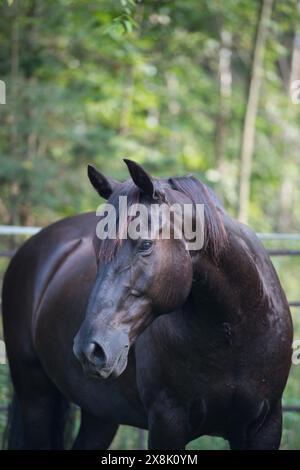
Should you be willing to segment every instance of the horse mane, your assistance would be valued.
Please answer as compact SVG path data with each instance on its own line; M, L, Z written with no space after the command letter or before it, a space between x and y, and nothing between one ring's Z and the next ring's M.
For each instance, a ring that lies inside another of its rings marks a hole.
M217 263L223 249L227 243L227 234L221 217L221 213L223 209L221 204L214 192L198 179L192 176L168 178L167 182L170 188L183 194L191 200L193 204L204 204L204 245L201 250L209 256L213 262ZM121 245L123 241L121 235L127 230L129 219L122 218L122 224L120 224L119 209L119 196L127 196L127 206L128 208L134 204L141 202L142 193L138 187L130 180L121 185L120 189L113 193L108 202L115 207L117 216L117 239L106 238L101 241L98 259L102 262L109 262L114 258L118 249Z
M221 253L227 244L228 240L227 234L221 215L224 210L221 203L214 192L202 182L190 174L189 176L171 178L168 180L172 189L179 191L189 198L193 204L204 204L204 244L201 250L209 256L213 262L217 263L221 254Z

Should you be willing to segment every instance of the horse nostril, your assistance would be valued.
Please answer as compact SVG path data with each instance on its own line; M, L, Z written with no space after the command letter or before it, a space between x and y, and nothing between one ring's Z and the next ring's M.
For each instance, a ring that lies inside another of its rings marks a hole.
M105 365L106 361L106 357L105 353L103 349L99 344L95 342L91 342L88 346L86 355L90 362L92 362L96 367L100 369L101 368Z

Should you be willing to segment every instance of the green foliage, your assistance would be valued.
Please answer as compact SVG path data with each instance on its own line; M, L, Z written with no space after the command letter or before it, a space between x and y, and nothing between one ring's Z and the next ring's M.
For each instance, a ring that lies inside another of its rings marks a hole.
M225 4L217 0L160 2L127 0L117 1L60 0L56 2L43 2L37 0L2 1L0 20L0 77L7 82L7 105L0 108L0 124L0 217L4 222L45 224L62 216L94 208L98 201L86 181L85 173L88 162L119 178L127 177L121 158L128 157L143 163L157 176L193 172L215 187L232 214L236 214L238 203L239 150L253 46L260 1L230 0ZM297 129L300 107L290 103L284 79L284 67L288 69L291 58L293 36L296 26L295 14L296 2L276 2L265 59L263 90L260 102L252 184L250 224L257 230L276 230L282 211L289 213L287 230L299 230L299 208L291 202L287 209L281 201L286 179L291 181L292 202L299 196L299 139ZM228 102L227 133L222 145L224 153L221 163L217 159L215 144L219 115L224 104L220 101L218 74L222 30L232 36L232 67L233 84Z

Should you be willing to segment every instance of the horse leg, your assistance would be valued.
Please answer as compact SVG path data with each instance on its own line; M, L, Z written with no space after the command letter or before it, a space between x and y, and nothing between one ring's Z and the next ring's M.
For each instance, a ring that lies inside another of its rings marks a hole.
M252 436L247 438L243 440L235 439L230 441L230 446L232 450L275 450L279 449L280 444L281 440L282 430L282 410L281 403L280 401L267 417L260 428Z
M112 420L109 420L107 417L103 418L93 415L81 410L81 423L79 432L73 446L73 450L104 450L108 449L117 431L119 424Z
M151 407L148 415L149 429L149 449L158 450L179 450L184 449L188 441L188 426L187 413L184 407L179 405L169 396L165 393L161 393Z
M13 379L15 390L15 395L12 406L12 420L10 424L9 440L8 444L9 448L30 449L63 449L64 445L64 428L65 420L69 406L68 402L52 383L38 363L27 365L22 364L18 369L18 373L14 374L15 367L11 366ZM16 437L16 433L21 434Z

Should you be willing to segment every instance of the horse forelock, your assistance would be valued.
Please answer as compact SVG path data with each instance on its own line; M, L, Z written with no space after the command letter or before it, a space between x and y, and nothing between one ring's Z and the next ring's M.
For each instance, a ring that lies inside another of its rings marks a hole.
M131 181L127 181L121 185L119 189L113 193L111 197L108 199L107 203L112 205L116 211L116 239L106 238L101 241L99 253L99 261L108 262L112 260L115 256L119 247L122 245L123 240L121 235L128 229L129 218L122 217L119 210L119 206L120 196L127 196L127 207L129 208L133 205L139 203L141 198L141 192L139 188Z

